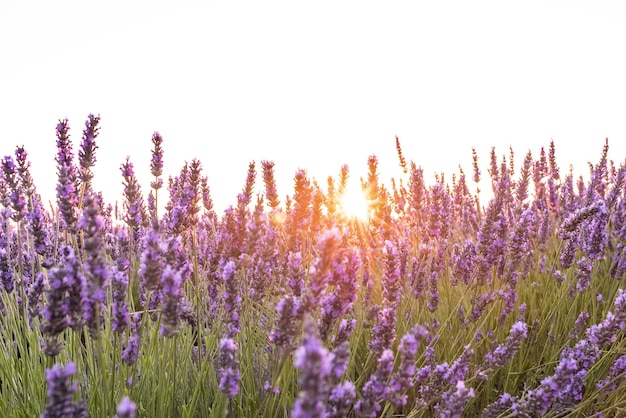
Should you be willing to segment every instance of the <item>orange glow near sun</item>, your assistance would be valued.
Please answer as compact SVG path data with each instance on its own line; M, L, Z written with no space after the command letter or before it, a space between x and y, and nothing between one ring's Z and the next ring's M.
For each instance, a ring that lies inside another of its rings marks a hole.
M340 206L342 211L346 216L357 219L361 221L367 221L369 214L368 205L369 207L368 201L364 193L360 189L348 188L341 198L340 201Z

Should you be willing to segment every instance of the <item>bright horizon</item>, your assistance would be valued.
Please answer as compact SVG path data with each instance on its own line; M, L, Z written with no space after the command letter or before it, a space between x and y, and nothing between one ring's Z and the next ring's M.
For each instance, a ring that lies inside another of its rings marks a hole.
M76 154L88 113L101 115L94 186L110 204L123 198L119 167L129 154L146 197L149 190L151 137L155 130L164 136L164 176L176 175L185 161L201 160L218 214L233 203L244 184L249 161L257 162L257 192L262 192L261 160L274 160L280 199L293 192L293 174L302 167L325 189L327 176L337 176L343 163L349 166L353 188L367 172L367 157L377 155L382 181L389 186L390 177L402 177L395 150L395 134L400 138L405 158L424 168L426 179L431 184L435 172L445 172L448 180L460 164L471 176L471 148L476 147L483 169L482 190L486 190L489 152L494 145L499 156L514 148L518 165L529 148L534 156L553 139L563 175L573 163L575 174L587 174L587 161L597 162L606 136L609 140L609 157L619 164L626 155L626 64L620 55L626 41L626 7L619 2L533 1L518 7L500 2L374 5L319 2L310 7L284 2L267 4L136 3L108 2L104 8L78 1L63 2L63 7L45 2L27 4L11 0L0 5L0 147L0 156L13 155L16 145L26 146L37 188L44 200L55 200L55 127L58 120L67 117Z

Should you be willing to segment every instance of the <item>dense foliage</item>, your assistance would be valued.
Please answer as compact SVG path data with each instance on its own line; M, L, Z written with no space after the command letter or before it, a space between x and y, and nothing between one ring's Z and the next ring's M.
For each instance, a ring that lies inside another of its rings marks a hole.
M100 117L89 115L75 156L66 119L57 124L57 205L47 211L34 184L26 151L21 147L1 161L0 187L0 416L95 417L290 416L294 417L625 416L626 401L619 393L626 385L626 293L622 282L626 273L626 163L608 161L608 141L586 179L561 172L556 162L554 142L536 156L529 151L517 171L512 150L500 159L492 148L487 179L483 179L476 151L471 180L461 171L447 179L440 173L429 186L421 168L405 158L396 137L401 176L388 187L380 181L376 156L368 158L369 175L359 183L368 201L367 220L351 216L341 209L350 174L346 165L322 187L303 170L295 172L293 194L281 199L276 189L273 161L261 161L264 194L254 194L258 166L252 161L237 201L219 216L213 208L208 180L195 158L168 180L165 210L159 213L158 199L163 197L163 140L157 132L152 136L151 187L146 197L127 158L120 167L124 190L121 207L110 205L92 187ZM491 200L481 205L478 184L489 183Z

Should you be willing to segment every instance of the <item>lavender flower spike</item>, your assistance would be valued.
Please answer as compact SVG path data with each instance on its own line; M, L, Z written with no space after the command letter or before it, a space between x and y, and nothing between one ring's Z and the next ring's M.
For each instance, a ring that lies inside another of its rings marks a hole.
M475 396L473 388L466 388L466 387L463 381L459 380L456 385L456 387L445 393L442 396L441 402L435 406L435 410L439 413L439 417L444 418L461 418L465 406L468 401Z
M220 353L217 362L216 369L218 373L220 391L227 397L232 398L238 394L239 388L240 371L239 370L239 363L237 355L237 343L231 338L222 338L219 345Z
M498 369L502 367L515 356L519 349L523 340L527 337L527 324L521 321L517 321L512 327L509 335L504 344L500 344L492 351L486 354L485 361L487 368L494 369Z
M327 378L331 375L332 369L332 356L327 349L323 347L321 342L315 334L313 321L308 317L305 326L305 332L303 344L296 350L294 361L294 366L301 371L298 379L301 389L301 391L293 405L292 414L292 418L314 418L326 416L324 402L328 392Z
M135 418L136 414L137 407L135 403L128 397L124 396L119 403L116 410L117 414L114 418Z
M40 418L54 418L77 417L89 417L84 404L73 402L73 393L76 392L76 385L70 384L70 378L76 371L76 367L75 363L71 362L64 367L56 364L50 369L46 369L46 378L48 385L47 393L48 401Z

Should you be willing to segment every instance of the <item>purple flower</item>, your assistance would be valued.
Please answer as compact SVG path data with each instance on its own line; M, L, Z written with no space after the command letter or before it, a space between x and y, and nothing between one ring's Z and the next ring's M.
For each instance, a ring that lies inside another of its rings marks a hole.
M219 389L226 397L233 398L238 394L239 388L239 381L240 377L239 364L237 353L237 343L231 338L221 338L219 346L219 355L216 360L216 366L219 382Z
M300 297L304 284L305 271L302 265L302 256L300 252L289 252L287 259L287 268L286 283L288 287L296 297Z
M90 114L86 122L82 137L81 148L78 153L79 163L82 169L79 177L85 186L85 191L90 191L90 183L93 178L93 173L91 173L91 169L95 164L96 160L95 155L95 150L98 148L95 141L100 129L98 125L100 121L100 116L94 116Z
M122 350L122 361L129 366L134 364L136 361L138 356L140 341L140 329L141 315L136 315L133 319L131 327L134 331L130 336L127 343L126 347Z
M221 272L222 279L225 285L225 289L223 297L226 314L224 321L228 326L228 336L232 337L240 331L240 319L239 314L241 302L242 299L239 293L239 280L236 274L236 267L233 260L229 260L223 265Z
M152 151L151 168L151 173L156 179L162 175L163 163L163 155L164 153L161 147L163 141L162 137L158 132L154 132L152 138L152 142L154 146ZM159 189L162 185L157 183L152 185L155 190Z
M320 335L322 339L325 339L331 327L336 321L340 317L345 314L351 312L357 295L357 275L361 265L361 261L358 251L354 248L345 249L341 248L332 263L329 279L329 284L334 287L334 291L330 292L323 296L321 301L322 309L322 314L319 323Z
M2 172L4 176L4 181L10 190L9 199L13 211L12 216L14 221L18 223L23 219L26 214L26 207L27 203L24 196L24 188L22 183L19 179L18 174L13 158L7 155L2 161Z
M310 278L306 292L303 296L302 305L303 312L312 312L318 305L321 295L326 288L328 283L330 270L336 253L339 247L342 238L341 234L337 228L333 228L324 232L319 238L316 246L318 250L319 254L310 270L309 276Z
M386 240L382 251L384 262L384 274L382 282L383 288L384 305L390 307L397 307L399 303L399 292L401 285L398 258L398 251L396 246L393 242Z
M13 267L10 262L8 252L6 248L0 248L0 283L4 289L7 293L11 293L14 289L14 271Z
M620 380L626 380L626 355L623 355L618 358L611 367L609 373L606 378L598 382L596 386L597 388L608 392L616 390Z
M580 335L585 329L587 322L589 318L589 314L587 310L581 312L575 321L574 326L570 332L568 336L571 339L577 339Z
M124 193L124 207L125 211L124 220L133 232L132 238L135 248L139 238L139 229L144 223L144 214L145 208L140 186L135 175L133 165L130 161L130 157L127 157L125 163L122 164L120 168L123 177Z
M371 339L369 344L372 351L375 356L380 356L384 350L391 347L395 339L396 321L396 309L394 308L384 307L380 308L375 311L376 318L375 316L376 321L373 330L373 338Z
M58 151L56 159L58 180L57 187L57 202L63 225L68 231L73 232L77 218L76 211L79 202L78 183L78 176L76 167L74 161L74 155L72 149L72 145L69 138L69 127L68 120L64 119L59 121L56 128L57 141L56 142Z
M130 320L127 299L127 291L128 285L127 272L117 269L115 271L112 278L112 302L111 307L112 311L111 316L111 329L119 333L123 332L128 325Z
M269 206L272 210L276 210L281 202L278 200L278 196L274 174L274 162L272 161L262 160L263 179L266 191L265 196L266 200Z
M390 390L389 399L393 405L397 407L406 405L408 400L406 393L414 384L414 377L416 372L415 363L418 347L421 341L428 335L428 331L424 328L418 325L405 334L402 338L398 346L398 350L400 353L400 365L396 373L392 375L389 386Z
M356 397L356 392L354 384L350 381L346 381L336 385L331 391L328 401L328 409L327 407L328 418L343 418L347 417Z
M514 400L509 393L503 393L498 400L488 405L482 412L481 417L484 418L496 418L500 416L511 408Z
M485 359L485 366L489 369L495 370L502 367L511 360L518 352L522 342L528 335L526 322L518 321L512 327L509 335L506 339L505 343L499 345L494 349L486 354Z
M171 337L177 334L181 316L182 306L182 284L183 280L179 271L174 270L170 265L166 265L162 273L162 283L161 287L162 297L161 322L160 333L166 337Z
M62 263L50 270L48 279L49 285L46 294L46 304L43 310L43 316L44 320L41 327L43 333L54 340L60 334L69 327L79 330L83 323L83 307L82 302L85 298L85 282L72 248L65 246L60 251L63 256ZM57 355L56 350L52 350L48 355ZM47 348L53 348L50 344Z
M333 370L333 355L329 353L327 349L323 347L321 342L315 334L314 322L310 318L305 322L305 331L302 344L296 351L294 357L294 365L300 372L298 380L301 390L293 405L292 414L291 416L295 418L308 418L321 417L325 416L324 399L325 401L329 389L327 379L331 374Z
M83 215L78 221L77 226L83 232L84 252L85 260L83 264L85 275L85 296L83 300L83 304L84 318L89 328L90 333L93 337L97 336L99 332L99 328L103 321L101 313L104 309L106 287L110 278L110 268L104 258L104 247L102 234L103 228L103 220L93 198L88 196L85 201L85 207Z
M124 396L121 400L117 406L116 411L117 413L116 418L135 418L136 414L137 408L136 404L128 397Z
M392 350L385 349L380 356L376 370L362 388L362 399L357 401L354 408L358 417L363 418L375 418L382 409L381 403L388 398L390 389L387 384L393 370L393 362L394 358Z
M76 367L75 363L71 362L64 367L55 363L51 369L46 369L46 379L48 386L47 393L48 401L40 417L45 418L87 417L88 415L84 404L75 402L74 403L73 396L77 389L75 384L71 384L70 377L76 373Z
M446 392L442 395L441 402L435 406L435 409L441 418L461 418L465 406L468 401L475 396L473 388L467 388L462 380L459 380L454 388Z
M282 348L289 347L296 333L301 317L299 313L300 309L300 304L299 299L293 296L286 296L278 302L276 309L278 316L276 326L269 336L269 340L277 346Z
M32 328L32 321L34 318L39 316L41 307L41 297L45 287L45 276L43 272L39 272L36 276L31 286L28 291L29 320Z
M162 282L161 278L164 267L163 255L166 251L166 245L162 242L157 223L143 236L144 243L143 245L144 249L141 255L139 271L139 276L141 279L140 293L142 298L141 302L145 303L146 292L159 293L161 288Z
M453 254L453 271L452 283L456 285L460 279L466 285L470 283L477 261L477 255L475 245L471 239L467 239L464 243L461 251L457 243L455 244Z
M586 222L589 224L586 236L582 243L582 248L590 259L595 260L602 258L608 242L608 236L606 227L608 222L609 214L605 202L601 199L594 202L594 206L597 207L597 210L592 218Z

